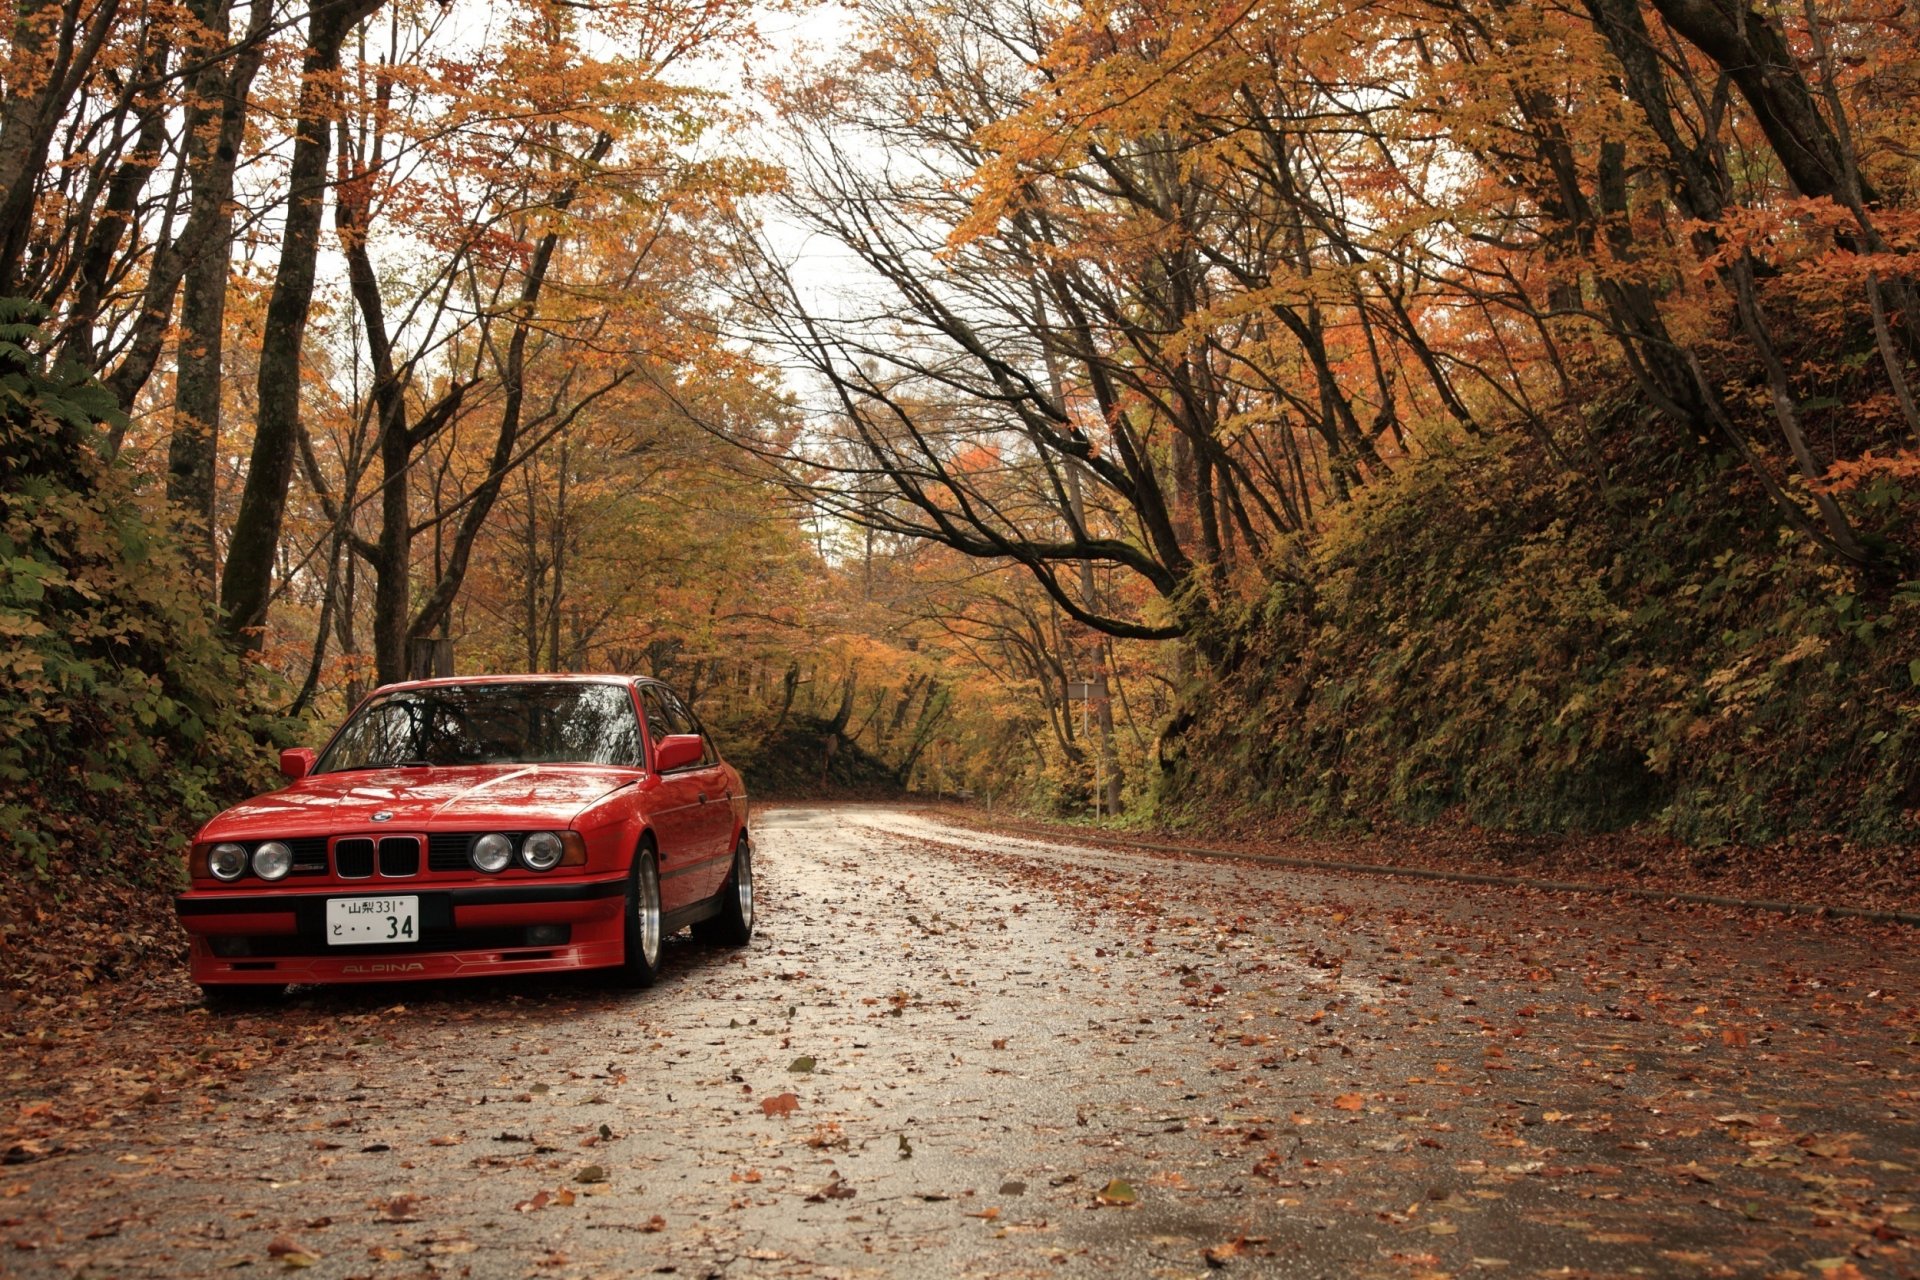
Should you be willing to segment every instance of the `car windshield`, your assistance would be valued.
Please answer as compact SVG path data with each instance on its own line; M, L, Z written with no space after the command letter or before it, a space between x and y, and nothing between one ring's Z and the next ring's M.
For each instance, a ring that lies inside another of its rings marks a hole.
M569 763L634 766L641 755L637 716L629 690L622 685L534 681L438 686L398 691L373 698L346 723L317 763L315 773L412 766L532 763Z

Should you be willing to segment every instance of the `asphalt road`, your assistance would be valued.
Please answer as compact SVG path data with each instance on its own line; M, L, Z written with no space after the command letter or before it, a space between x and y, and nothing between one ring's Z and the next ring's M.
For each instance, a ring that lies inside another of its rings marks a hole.
M774 809L757 817L761 933L740 953L674 940L662 985L632 996L562 980L305 991L262 1013L209 1015L185 987L64 1031L45 1069L0 1081L0 1101L47 1126L0 1171L0 1274L15 1276L926 1276L1920 1276L1919 1005L1914 931L1508 890L1320 874L979 835L908 810L869 808Z

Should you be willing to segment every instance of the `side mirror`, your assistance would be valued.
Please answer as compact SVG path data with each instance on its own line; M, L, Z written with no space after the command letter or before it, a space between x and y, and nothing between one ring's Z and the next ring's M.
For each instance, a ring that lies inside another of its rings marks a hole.
M655 755L657 771L665 773L697 762L704 756L704 743L701 737L695 734L666 735L656 744Z
M291 782L296 782L311 774L315 761L315 753L311 748L302 747L283 750L280 755L279 766L281 772Z

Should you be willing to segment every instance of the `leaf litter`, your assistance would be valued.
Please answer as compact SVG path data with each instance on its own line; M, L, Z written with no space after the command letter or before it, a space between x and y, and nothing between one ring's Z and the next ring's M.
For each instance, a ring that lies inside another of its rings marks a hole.
M0 1215L23 1275L168 1257L177 1270L211 1270L245 1257L294 1268L355 1253L407 1266L477 1248L530 1269L620 1267L637 1240L684 1273L741 1259L804 1273L990 1258L986 1274L1075 1266L1258 1271L1283 1253L1345 1275L1474 1274L1518 1255L1604 1271L1693 1268L1809 1277L1912 1270L1920 1216L1914 1124L1915 966L1905 935L1861 927L1322 876L1024 842L987 842L881 811L823 823L800 811L762 827L763 935L738 958L673 940L668 980L645 997L620 998L562 983L300 993L278 1008L215 1020L164 976L130 998L75 1006L9 1041ZM78 1230L109 1187L122 1218L109 1235ZM354 1220L395 1234L343 1246L326 1238Z

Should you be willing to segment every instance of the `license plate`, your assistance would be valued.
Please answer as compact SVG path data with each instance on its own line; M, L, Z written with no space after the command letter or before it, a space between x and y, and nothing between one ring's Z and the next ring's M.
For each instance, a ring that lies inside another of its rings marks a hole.
M419 937L417 896L330 898L326 904L325 920L328 944L333 945L394 944L417 942Z

